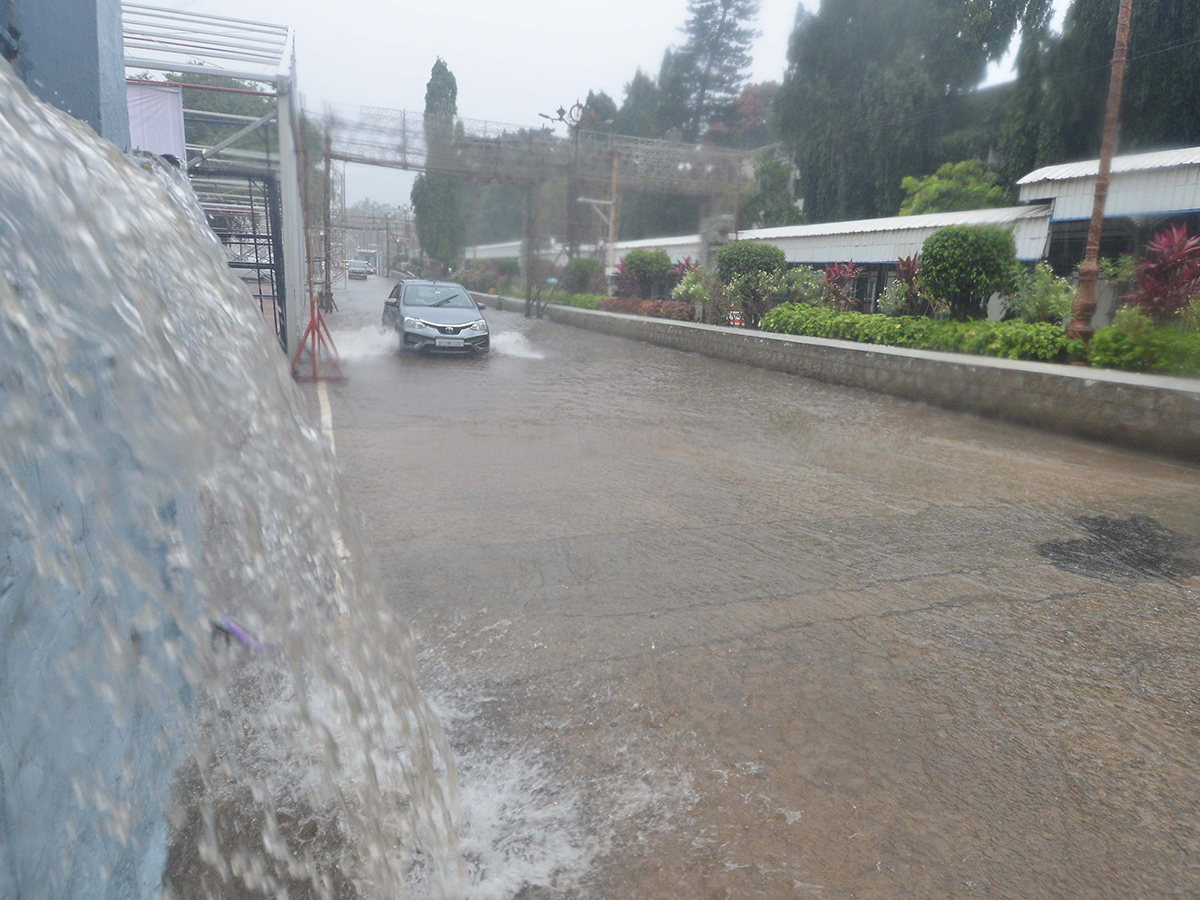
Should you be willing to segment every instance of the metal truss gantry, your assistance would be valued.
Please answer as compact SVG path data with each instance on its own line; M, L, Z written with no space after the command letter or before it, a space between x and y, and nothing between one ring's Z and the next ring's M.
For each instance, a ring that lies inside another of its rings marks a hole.
M160 8L131 2L121 4L126 74L136 80L148 72L171 74L175 83L192 90L254 95L266 99L272 108L263 115L251 116L184 108L184 122L190 134L185 164L198 198L228 254L231 267L253 282L250 286L286 351L295 346L305 324L300 311L309 292L300 186L298 110L292 30L288 26ZM191 78L187 76L219 76L214 84L212 78Z

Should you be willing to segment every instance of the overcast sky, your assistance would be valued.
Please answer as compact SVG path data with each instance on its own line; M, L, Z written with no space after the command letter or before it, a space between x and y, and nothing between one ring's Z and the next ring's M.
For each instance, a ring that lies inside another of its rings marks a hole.
M679 29L686 16L686 0L603 0L597 4L558 0L446 0L422 3L375 0L149 0L161 6L289 25L295 30L299 84L307 107L318 114L327 105L369 105L421 110L430 67L442 55L457 78L460 115L523 125L543 124L537 115L584 98L589 89L606 91L620 104L624 87L639 66L655 76L665 47L682 41ZM796 0L761 0L757 28L763 33L754 46L753 81L780 80L785 66L787 43L797 9ZM351 166L347 172L347 195L350 203L365 196L387 203L407 202L412 175ZM990 81L1011 77L1009 65L994 67ZM815 10L819 0L804 0L805 7Z

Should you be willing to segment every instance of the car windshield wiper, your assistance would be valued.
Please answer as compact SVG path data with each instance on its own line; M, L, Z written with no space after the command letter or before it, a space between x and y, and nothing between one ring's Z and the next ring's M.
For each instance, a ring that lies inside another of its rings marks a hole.
M429 305L433 307L438 307L450 302L455 297L452 296L441 299Z

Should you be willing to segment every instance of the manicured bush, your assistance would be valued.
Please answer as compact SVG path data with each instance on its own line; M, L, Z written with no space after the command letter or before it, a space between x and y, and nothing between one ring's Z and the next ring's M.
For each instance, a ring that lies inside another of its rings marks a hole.
M594 284L602 269L601 263L595 259L587 257L578 257L571 260L567 265L564 278L566 291L574 293L586 293L594 288Z
M968 353L1013 359L1053 361L1067 358L1069 342L1062 326L1043 323L973 321L969 322L943 321L923 317L889 316L852 312L841 312L828 308L799 304L786 304L773 310L763 318L762 331L855 341L890 346Z
M515 278L521 275L520 259L499 259L491 261L502 278Z
M638 249L627 252L622 260L626 271L636 279L640 295L645 299L664 290L672 267L670 256L663 250Z
M1014 239L1011 230L997 226L949 226L939 230L925 240L922 249L920 267L921 283L933 299L946 305L952 317L960 320L982 317L986 312L986 302L993 293L1011 294L1014 287L1017 259Z
M740 275L752 275L759 272L773 272L784 269L787 257L782 249L771 244L757 241L734 241L723 246L717 254L717 271L722 281L727 284Z
M1200 330L1171 326L1156 325L1147 315L1136 308L1127 308L1119 311L1112 326L1098 330L1087 345L1087 360L1093 366L1169 375L1200 376Z

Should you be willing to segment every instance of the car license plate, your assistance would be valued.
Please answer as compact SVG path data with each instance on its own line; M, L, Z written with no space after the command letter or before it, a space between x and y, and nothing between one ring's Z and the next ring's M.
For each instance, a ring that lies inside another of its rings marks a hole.
M436 338L436 347L448 347L446 348L456 347L460 348L465 346L464 339L448 338Z

